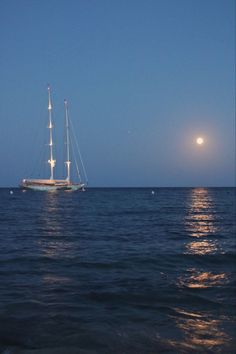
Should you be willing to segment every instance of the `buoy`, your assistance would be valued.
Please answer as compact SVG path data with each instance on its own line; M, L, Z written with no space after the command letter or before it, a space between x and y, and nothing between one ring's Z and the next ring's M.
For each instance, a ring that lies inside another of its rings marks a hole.
M11 189L10 192L11 196L13 193L13 191Z
M155 191L153 189L151 193L152 193L153 196L155 193Z

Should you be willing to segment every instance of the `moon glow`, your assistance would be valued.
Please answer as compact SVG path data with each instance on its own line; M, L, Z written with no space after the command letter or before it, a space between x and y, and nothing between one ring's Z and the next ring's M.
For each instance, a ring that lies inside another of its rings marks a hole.
M196 140L196 142L198 145L202 145L204 143L204 139L202 137L198 137Z

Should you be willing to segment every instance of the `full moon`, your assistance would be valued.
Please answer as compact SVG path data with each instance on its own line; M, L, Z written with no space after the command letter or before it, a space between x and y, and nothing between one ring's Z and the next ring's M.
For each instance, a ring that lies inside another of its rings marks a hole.
M196 140L196 141L198 145L202 145L204 143L204 139L202 137L198 137Z

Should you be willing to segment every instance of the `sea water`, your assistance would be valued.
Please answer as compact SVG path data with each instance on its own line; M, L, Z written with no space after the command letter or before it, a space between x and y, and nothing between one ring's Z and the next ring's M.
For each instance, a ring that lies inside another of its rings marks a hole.
M215 353L235 353L235 311L236 307L235 280L235 188L183 188L89 189L85 192L37 192L14 189L0 189L0 353L93 353L104 354Z

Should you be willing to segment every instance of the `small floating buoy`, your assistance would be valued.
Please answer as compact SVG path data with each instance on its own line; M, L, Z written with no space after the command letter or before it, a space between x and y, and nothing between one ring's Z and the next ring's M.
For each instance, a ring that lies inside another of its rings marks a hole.
M13 193L13 191L11 189L10 192L11 196Z
M155 193L154 189L153 191L152 189L151 194L154 195Z

